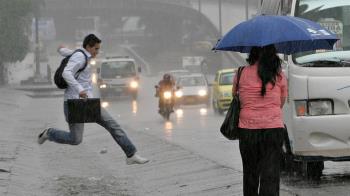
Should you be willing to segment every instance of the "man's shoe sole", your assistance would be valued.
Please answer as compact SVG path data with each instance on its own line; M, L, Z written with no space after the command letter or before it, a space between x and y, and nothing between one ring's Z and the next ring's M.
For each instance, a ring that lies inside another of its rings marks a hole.
M144 162L140 162L127 160L126 163L127 165L140 164L144 164L149 162L149 160L147 160Z
M46 129L44 131L38 135L37 143L41 145L42 144L48 139L46 138L42 138L45 133L47 136L47 132L49 129L50 128Z

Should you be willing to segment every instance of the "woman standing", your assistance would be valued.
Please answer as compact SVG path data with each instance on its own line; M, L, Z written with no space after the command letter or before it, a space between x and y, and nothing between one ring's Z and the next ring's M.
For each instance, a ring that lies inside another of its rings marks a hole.
M239 143L243 166L243 192L245 196L275 196L279 195L280 172L280 159L284 126L282 114L282 110L287 94L287 80L281 68L281 59L277 56L275 46L269 45L262 48L254 47L251 51L247 60L250 65L244 68L241 75L239 83L239 94L241 103L240 120L239 118L240 139ZM234 78L233 93L235 93L235 84L238 78Z

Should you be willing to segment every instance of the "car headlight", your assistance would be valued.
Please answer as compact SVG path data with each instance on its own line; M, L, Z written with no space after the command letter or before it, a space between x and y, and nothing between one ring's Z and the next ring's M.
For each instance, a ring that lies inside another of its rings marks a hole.
M170 99L172 97L172 93L170 91L166 91L163 93L163 97L166 99Z
M330 100L320 100L316 101L309 101L308 104L308 111L309 115L313 116L324 115L329 115L333 114L333 110L332 103Z
M105 108L109 106L109 103L107 102L102 102L101 105L104 109Z
M100 88L107 88L107 85L106 84L102 84L101 83Z
M94 66L95 64L96 66L96 60L95 59L91 59L90 62L90 64Z
M176 91L175 94L175 96L179 98L183 96L183 92L179 90L180 91Z
M198 93L199 96L206 96L207 95L207 91L205 90L199 90Z
M298 100L296 101L295 102L295 107L297 115L298 116L311 116L328 115L332 115L334 112L333 102L330 100Z
M130 87L133 88L137 88L138 86L138 82L136 81L131 81L130 83Z

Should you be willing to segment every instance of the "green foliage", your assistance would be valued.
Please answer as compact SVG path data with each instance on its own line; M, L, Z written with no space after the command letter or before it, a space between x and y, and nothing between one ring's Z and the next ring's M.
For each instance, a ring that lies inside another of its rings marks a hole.
M39 11L39 1L35 0L0 0L0 60L0 64L8 62L13 62L23 60L28 51L29 47L29 39L28 41L29 34L29 30L31 22L32 16L31 14Z

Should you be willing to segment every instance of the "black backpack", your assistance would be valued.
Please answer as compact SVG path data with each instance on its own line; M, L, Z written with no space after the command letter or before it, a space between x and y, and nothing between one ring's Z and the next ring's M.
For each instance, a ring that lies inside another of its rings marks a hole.
M54 81L56 85L59 89L66 89L68 86L67 82L66 82L62 76L62 74L70 58L74 53L79 52L83 53L85 57L85 65L80 69L79 69L75 75L76 80L77 79L79 75L80 72L84 70L87 66L88 61L87 56L83 50L79 49L77 49L70 55L66 57L61 61L60 65L57 69L54 76Z

